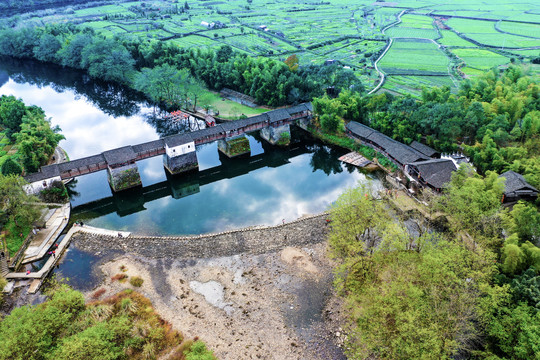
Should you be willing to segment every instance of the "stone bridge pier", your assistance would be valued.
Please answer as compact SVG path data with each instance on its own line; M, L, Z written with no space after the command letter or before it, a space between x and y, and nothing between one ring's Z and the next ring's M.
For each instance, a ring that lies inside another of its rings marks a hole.
M112 190L116 192L143 185L142 184L137 165L135 161L136 155L131 146L125 146L125 147L103 152L103 155L107 164L108 180Z
M289 122L284 124L280 124L276 126L271 125L260 130L261 137L268 141L271 145L278 145L285 146L289 145L291 137L290 126Z
M174 175L194 170L198 170L199 167L198 162L195 143L189 134L183 134L183 136L169 137L165 139L165 143L164 166L171 175Z
M248 139L245 135L237 136L221 140L218 140L218 149L224 154L230 158L242 155L251 153L250 144Z

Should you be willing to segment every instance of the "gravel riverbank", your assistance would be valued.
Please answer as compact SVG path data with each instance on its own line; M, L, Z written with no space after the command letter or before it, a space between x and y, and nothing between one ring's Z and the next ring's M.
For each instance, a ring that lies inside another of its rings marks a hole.
M107 259L99 266L103 274L98 286L85 294L89 300L98 289L104 289L103 298L125 288L133 288L128 282L121 283L110 279L125 268L128 276L141 276L145 281L138 290L150 299L160 314L188 337L198 336L206 342L219 359L345 359L340 346L343 340L342 330L341 305L332 290L332 264L327 255L326 232L326 215L322 214L279 226L223 233L189 238L129 237L125 238L100 236L80 233L73 239L72 246L93 254L99 253ZM117 252L113 258L106 255L110 251Z

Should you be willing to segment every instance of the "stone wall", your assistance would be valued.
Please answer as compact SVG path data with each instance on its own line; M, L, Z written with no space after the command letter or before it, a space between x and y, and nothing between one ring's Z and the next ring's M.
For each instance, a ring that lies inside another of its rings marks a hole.
M326 213L302 218L292 222L268 227L255 227L196 236L170 237L139 236L119 237L85 233L80 232L74 235L72 240L79 249L91 252L98 252L106 248L112 250L121 250L152 258L210 258L224 256L230 256L242 253L260 254L281 249L288 246L300 246L323 242L326 238L327 228Z

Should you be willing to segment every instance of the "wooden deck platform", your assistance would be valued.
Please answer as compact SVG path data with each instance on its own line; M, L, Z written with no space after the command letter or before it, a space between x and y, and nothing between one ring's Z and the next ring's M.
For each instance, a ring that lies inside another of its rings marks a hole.
M365 167L371 164L372 164L372 162L356 152L350 152L340 157L339 160L346 163L359 167Z

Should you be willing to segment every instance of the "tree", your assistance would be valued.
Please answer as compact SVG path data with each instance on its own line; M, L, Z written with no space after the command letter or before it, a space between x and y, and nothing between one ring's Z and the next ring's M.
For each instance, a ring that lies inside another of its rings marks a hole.
M28 173L37 171L40 166L46 164L53 153L60 140L64 139L64 135L58 134L61 130L58 126L51 128L49 121L44 118L43 112L30 112L24 117L20 132L16 134L16 139L19 147L18 152L22 159L23 166Z
M540 237L540 214L535 206L532 204L519 201L513 208L511 212L507 213L504 217L507 230L511 233L516 233L518 236L521 242L527 241L536 242Z
M92 43L92 35L88 33L78 33L67 38L64 44L61 49L57 52L57 56L59 60L62 65L79 69L82 68L82 53L84 49Z
M0 98L0 120L3 125L6 129L6 134L10 140L13 140L13 135L19 131L22 123L22 119L26 112L26 107L21 99L17 99L13 96L9 96L3 95Z
M327 133L335 133L344 131L344 122L342 117L345 113L346 109L339 99L332 99L327 96L320 98L313 99L313 106L315 114L318 115L318 121L322 130Z
M34 48L34 54L37 59L44 62L55 62L57 59L57 53L61 48L61 44L57 37L53 36L52 34L46 33L41 36L38 43Z
M474 170L468 164L462 164L457 171L453 173L451 181L442 196L434 199L433 207L449 215L449 226L457 233L464 230L477 236L484 235L487 241L497 241L497 234L501 231L498 219L501 206L501 200L504 189L504 181L496 173L488 171L485 178L475 174Z
M299 66L299 60L296 54L292 54L294 55L291 55L284 61L285 63L289 68L289 70L293 72L298 70Z
M83 48L81 55L81 66L87 69L90 76L103 79L107 81L115 81L123 83L128 82L129 74L133 71L135 62L130 54L123 45L111 39L103 39L95 37L92 43Z
M514 244L506 244L504 248L503 255L503 260L502 269L506 274L513 275L517 273L521 273L525 265L525 255L518 245Z
M40 208L36 206L28 206L28 203L34 203L38 201L36 197L26 194L23 188L25 181L21 177L12 175L6 176L0 174L0 223L4 229L8 231L7 242L8 251L12 254L19 250L22 239L20 239L19 234L30 227L40 217ZM17 238L17 241L12 240Z
M23 171L23 169L19 163L12 157L8 157L4 162L1 167L1 173L6 176L9 175L21 175Z
M192 76L185 69L179 70L168 64L164 64L151 68L143 68L141 72L136 74L134 84L137 89L146 93L150 98L156 102L164 102L170 105L180 106L182 100L186 91L187 85Z

